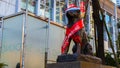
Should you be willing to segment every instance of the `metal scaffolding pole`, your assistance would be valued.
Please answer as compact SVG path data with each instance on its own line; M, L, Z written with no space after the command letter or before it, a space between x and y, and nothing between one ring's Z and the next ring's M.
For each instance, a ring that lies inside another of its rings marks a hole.
M20 64L20 68L25 68L24 66L25 62L24 64L25 60L24 62L25 58L24 60L25 56L25 47L26 35L26 26L28 13L28 0L26 0L26 6L25 17L25 21L23 21L22 30L22 40L21 53Z
M1 21L0 19L0 24L1 28L0 26L1 33L1 37L0 50L0 59L1 59L2 47L3 35L3 17L0 17Z
M46 68L47 63L48 59L48 52L50 41L49 35L50 33L50 23L51 15L50 17L51 13L50 15L51 10L50 12L51 8L51 2L53 1L49 0L49 9L48 7L49 11L49 17L47 27L47 41L46 39L47 43L46 41L47 44L45 48L45 67L43 68Z

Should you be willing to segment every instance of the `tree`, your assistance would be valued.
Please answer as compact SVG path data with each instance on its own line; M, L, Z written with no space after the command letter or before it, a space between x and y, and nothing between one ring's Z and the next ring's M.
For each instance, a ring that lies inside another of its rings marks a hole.
M105 26L106 32L107 32L110 43L111 48L113 52L114 58L114 59L116 63L117 68L120 68L118 61L118 59L116 55L112 41L111 37L108 30L105 22L105 18L103 17L105 17L101 8L100 7L99 1L97 0L92 0L93 14L94 21L97 29L98 41L98 47L97 56L101 58L103 62L104 65L105 63L105 58L104 54L105 56L104 49L104 45L101 45L105 43L103 43L103 24ZM98 36L101 35L102 35L102 36ZM101 14L102 15L100 15L100 14ZM100 17L101 16L101 19ZM100 32L101 32L101 33L100 34ZM101 46L101 47L100 48L100 46Z
M99 15L100 9L99 1L97 0L92 0L93 14L94 23L96 28L98 41L97 44L99 45L97 47L96 56L102 59L102 63L105 64L105 60L104 47L104 41L103 38L104 40L103 36L104 38L103 34L103 23L101 19L100 18L100 13Z

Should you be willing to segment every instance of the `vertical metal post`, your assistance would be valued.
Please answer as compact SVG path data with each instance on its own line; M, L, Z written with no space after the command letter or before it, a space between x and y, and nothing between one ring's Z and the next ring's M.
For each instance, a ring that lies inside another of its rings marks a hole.
M67 7L68 9L69 4L69 0L65 0L66 9ZM63 14L65 15L65 26L68 22L66 15L67 14Z
M39 15L40 7L40 0L36 0L35 10L35 14L38 15Z
M56 21L56 0L54 0L54 5L53 12L54 16L53 17L53 21L57 22Z
M113 32L112 36L113 42L114 47L116 45L115 36L115 28L116 26L115 25L114 16L112 16L112 24L113 30L112 28Z
M1 22L0 20L1 24L1 39L0 42L1 40L0 47L0 60L1 58L2 48L3 36L3 17L1 17Z
M51 7L52 13L52 21L56 22L56 0L52 0L51 4L52 3L51 5L52 9Z
M16 0L15 8L15 12L20 12L21 10L21 2L23 1L19 0Z
M88 26L87 30L88 32L88 36L90 33L90 0L88 3L87 16L88 14Z
M50 23L51 15L50 17L51 13L51 10L50 12L51 8L51 2L53 1L49 0L49 9L48 7L49 11L49 18L48 22L47 35L47 44L45 48L45 68L46 68L48 57L48 52L50 41L49 35L50 33Z
M59 1L59 24L61 21L61 5L60 7L61 3L60 5L60 0Z
M18 0L16 0L15 8L15 12L18 12Z
M24 61L25 63L24 59L25 61L25 47L26 35L26 26L27 22L28 10L28 0L26 0L26 6L25 17L25 21L23 21L22 30L22 41L21 54L22 58L21 56L20 68L24 68L24 63L25 65Z
M116 40L118 36L118 32L117 23L117 6L115 2L114 4L114 8L115 20L115 26L116 28L115 29L116 33L115 31L116 36ZM117 46L116 48L113 49L117 50Z

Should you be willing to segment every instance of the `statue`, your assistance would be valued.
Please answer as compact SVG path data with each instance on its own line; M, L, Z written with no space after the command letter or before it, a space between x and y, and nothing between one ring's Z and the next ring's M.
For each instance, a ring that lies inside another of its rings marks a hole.
M69 9L66 9L65 13L68 19L68 24L67 24L65 37L61 48L61 55L58 56L57 61L58 62L68 62L81 60L84 61L97 63L101 63L101 59L97 58L98 57L93 56L92 47L89 42L85 31L84 26L83 19L81 17L80 12L81 12L80 8L79 8L73 4L70 4L68 8ZM73 40L75 44L73 47L72 52L73 50L73 54L68 54L69 47L71 40Z
M75 45L73 48L73 52L78 54L82 53L85 54L89 54L87 53L91 51L87 51L87 48L90 47L90 50L92 48L89 43L87 39L87 36L85 32L84 27L83 19L81 19L80 14L80 8L79 8L73 4L70 4L68 10L67 8L65 12L68 19L68 25L67 23L66 33L63 43L61 50L62 55L63 54L67 54L68 50L69 50L69 46L72 39L74 41ZM92 56L92 53L91 54Z

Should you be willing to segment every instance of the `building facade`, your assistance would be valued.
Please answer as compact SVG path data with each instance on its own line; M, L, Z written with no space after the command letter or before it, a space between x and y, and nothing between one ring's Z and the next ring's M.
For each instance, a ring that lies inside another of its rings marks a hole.
M109 31L111 35L112 39L115 49L116 51L117 46L116 45L116 41L118 33L117 23L117 19L120 18L119 13L120 15L120 9L115 6L115 3L114 3L109 0L104 1L101 0L100 4L101 2L101 7L104 11L106 23ZM108 37L106 33L106 30L104 33L104 38L107 45L104 46L107 46L107 50L110 50L111 52L111 49L109 45L109 42Z
M19 0L0 0L0 8L1 12L0 10L0 16L5 16L16 13L17 11L17 6L18 8L17 4L18 6L17 1Z

